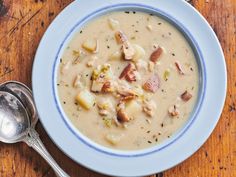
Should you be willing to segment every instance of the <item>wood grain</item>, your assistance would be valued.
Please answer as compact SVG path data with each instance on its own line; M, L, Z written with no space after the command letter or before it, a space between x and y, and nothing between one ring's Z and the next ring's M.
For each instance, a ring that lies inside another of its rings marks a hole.
M202 13L209 22L219 38L221 44L223 48L227 64L228 74L228 91L227 98L222 116L213 133L204 145L191 157L179 165L167 171L153 176L162 177L182 177L191 176L208 177L213 176L228 177L232 177L236 176L236 94L236 0L192 0L191 4ZM40 40L47 27L61 10L73 0L0 0L0 83L7 80L17 80L31 86L31 71L34 55ZM53 171L39 155L26 145L22 143L11 145L0 143L0 177L6 177L17 176L33 177L37 176L50 177L54 176ZM37 128L44 143L57 162L73 177L99 177L103 176L82 167L74 162L66 156L55 146L39 123ZM206 117L207 120L212 117Z

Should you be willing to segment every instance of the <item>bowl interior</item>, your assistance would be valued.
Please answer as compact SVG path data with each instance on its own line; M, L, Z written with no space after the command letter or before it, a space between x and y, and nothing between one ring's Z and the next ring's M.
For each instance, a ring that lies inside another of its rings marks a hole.
M168 14L156 8L144 5L136 4L117 4L119 5L108 6L93 12L82 18L71 27L71 29L64 38L62 42L55 58L53 69L52 83L54 98L58 110L64 122L70 131L77 137L78 141L82 141L84 143L89 147L101 152L112 155L117 156L141 156L153 153L159 151L177 141L188 129L197 117L199 111L204 98L206 83L205 64L199 47L197 43L194 39L191 34L179 21ZM182 33L189 43L193 51L198 65L199 77L199 83L198 98L194 108L187 122L183 125L181 129L176 132L172 137L155 146L146 149L140 150L130 151L116 150L109 148L105 147L94 142L82 134L71 122L64 112L59 100L57 89L57 75L60 59L64 51L68 44L76 33L87 23L101 16L114 11L140 11L158 16L162 18L170 23L174 26Z

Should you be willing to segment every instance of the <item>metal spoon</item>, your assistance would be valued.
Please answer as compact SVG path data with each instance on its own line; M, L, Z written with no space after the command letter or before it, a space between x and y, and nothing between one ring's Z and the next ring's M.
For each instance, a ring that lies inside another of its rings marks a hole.
M51 166L58 176L63 177L69 177L57 164L51 156L47 151L40 139L38 134L35 130L35 129L30 126L30 123L27 111L22 103L17 97L10 93L5 91L0 91L0 140L1 142L10 143L23 142L27 143L30 147L34 148Z
M35 105L33 99L32 91L25 85L22 83L15 81L8 81L0 85L0 90L6 91L9 92L18 97L23 104L26 109L30 119L31 128L32 127L34 128L38 120L38 116Z

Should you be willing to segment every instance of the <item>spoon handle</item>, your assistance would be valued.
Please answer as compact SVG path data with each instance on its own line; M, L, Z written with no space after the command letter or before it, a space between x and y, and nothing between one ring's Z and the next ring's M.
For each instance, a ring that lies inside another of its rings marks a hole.
M69 177L69 175L61 169L52 157L48 152L40 139L38 134L35 130L31 128L29 132L29 136L27 136L25 140L24 140L27 144L38 152L48 163L53 169L55 172L57 176L62 177Z

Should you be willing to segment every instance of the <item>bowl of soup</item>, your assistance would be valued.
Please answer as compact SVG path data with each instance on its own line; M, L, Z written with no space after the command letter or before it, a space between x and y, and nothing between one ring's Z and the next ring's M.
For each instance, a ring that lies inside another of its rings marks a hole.
M49 112L51 119L41 118L44 126L56 144L67 154L76 161L85 166L106 174L126 176L145 175L166 169L184 160L196 150L206 137L201 135L196 142L192 142L189 149L182 151L194 136L197 126L207 124L200 115L207 114L203 109L203 104L210 106L206 102L208 77L206 70L211 65L204 59L209 53L199 45L202 41L204 33L196 31L190 20L179 18L184 15L178 10L169 13L177 7L181 7L196 13L192 8L184 2L172 3L162 0L159 4L153 1L145 3L123 2L105 2L95 1L91 3L83 1L72 3L63 13L59 15L47 31L41 42L37 53L33 71L33 85L36 104L41 117L47 117ZM143 165L152 163L151 158L165 162L157 167L151 165L145 169L133 170ZM48 60L43 62L38 59L48 57ZM199 20L205 25L209 25L199 17ZM43 89L39 89L40 84L44 85ZM173 154L178 154L172 160ZM77 13L78 6L81 11ZM50 40L54 41L48 46ZM131 163L132 167L126 168ZM194 17L200 15L194 13ZM211 128L206 132L210 133ZM74 11L74 16L70 13ZM94 159L100 163L95 163ZM47 98L45 103L45 94Z
M144 149L159 144L175 135L191 119L191 115L195 110L199 97L202 93L202 68L199 67L198 62L200 62L199 56L195 53L196 49L184 35L176 26L165 18L156 13L149 13L139 10L118 10L115 12L110 12L100 16L86 23L72 38L68 44L61 57L60 63L57 68L57 90L60 105L66 116L78 130L90 139L99 144L107 147L122 150L135 150Z

